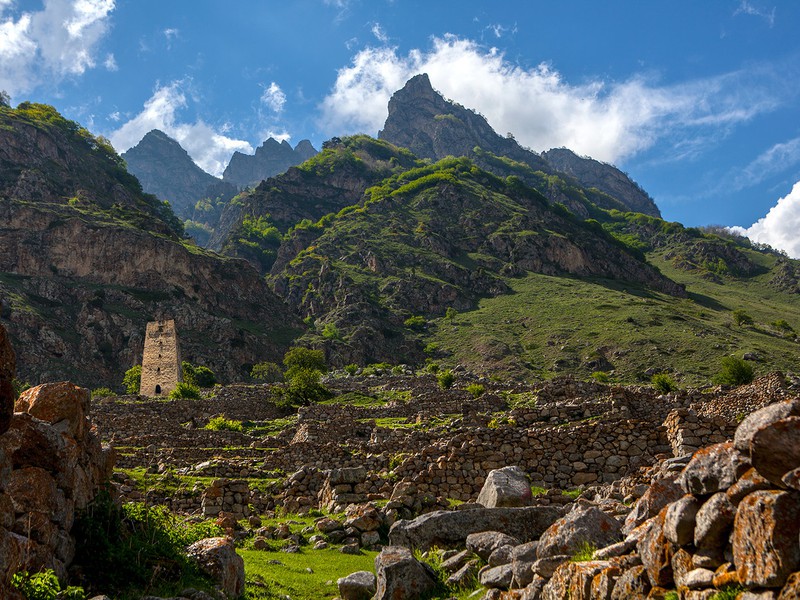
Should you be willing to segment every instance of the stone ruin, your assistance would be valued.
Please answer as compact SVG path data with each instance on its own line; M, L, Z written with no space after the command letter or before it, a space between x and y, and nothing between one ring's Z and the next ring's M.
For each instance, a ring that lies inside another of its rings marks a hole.
M174 319L164 319L147 323L143 353L140 392L143 396L156 397L166 397L176 388L178 383L182 381L181 359L176 327Z

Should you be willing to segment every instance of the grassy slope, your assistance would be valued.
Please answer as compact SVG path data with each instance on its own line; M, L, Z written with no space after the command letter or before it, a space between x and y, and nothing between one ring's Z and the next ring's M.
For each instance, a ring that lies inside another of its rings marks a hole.
M768 323L784 318L796 329L800 329L800 297L776 291L765 284L771 273L748 279L727 280L721 284L709 282L694 274L676 269L660 254L652 254L650 259L666 276L686 285L691 298L682 300L615 282L590 281L532 274L516 279L508 279L514 294L482 300L477 310L460 314L452 320L439 319L427 341L437 344L442 354L452 353L442 363L470 365L482 371L498 371L525 376L549 377L567 371L585 378L598 368L585 364L602 353L614 367L614 378L625 382L645 379L642 372L650 367L660 370L675 370L674 376L681 384L706 384L715 373L722 357L733 353L756 352L765 359L758 370L798 370L798 344L778 334ZM733 325L731 311L739 309L751 314L755 322L750 328ZM775 257L750 251L751 258L770 266ZM561 369L554 367L561 360Z

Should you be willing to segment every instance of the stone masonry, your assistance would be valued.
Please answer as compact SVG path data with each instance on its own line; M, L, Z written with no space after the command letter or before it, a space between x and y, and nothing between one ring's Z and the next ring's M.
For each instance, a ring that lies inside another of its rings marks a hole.
M145 396L167 396L182 381L180 352L174 319L149 322L146 327L146 331L142 365L140 393Z

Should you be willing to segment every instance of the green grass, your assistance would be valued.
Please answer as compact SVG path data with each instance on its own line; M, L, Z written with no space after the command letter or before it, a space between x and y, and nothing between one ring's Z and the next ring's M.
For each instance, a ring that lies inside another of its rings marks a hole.
M571 562L583 562L593 560L594 556L597 551L596 545L590 542L583 541L576 552L572 554L571 559L570 557Z
M249 550L239 550L245 562L245 571L247 583L245 597L249 600L273 600L282 599L288 596L295 600L315 600L334 597L338 594L336 580L356 571L366 570L374 572L374 559L377 553L363 550L360 555L346 555L333 548L318 550L302 548L300 553L295 554ZM271 564L276 560L280 564Z

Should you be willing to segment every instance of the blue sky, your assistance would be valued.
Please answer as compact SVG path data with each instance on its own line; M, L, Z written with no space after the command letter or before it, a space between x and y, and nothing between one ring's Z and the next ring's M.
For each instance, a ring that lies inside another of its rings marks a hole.
M67 116L110 138L121 153L156 126L180 141L202 168L219 175L234 150L251 152L269 136L310 139L316 147L331 136L359 132L376 134L385 119L387 98L413 74L425 71L443 95L483 114L501 135L511 131L522 144L540 152L560 145L620 166L653 196L666 218L690 225L717 224L745 227L751 237L800 256L800 171L800 3L793 0L547 1L531 0L435 2L416 0L194 0L0 0L0 88L11 94L13 104L26 99L53 104Z

